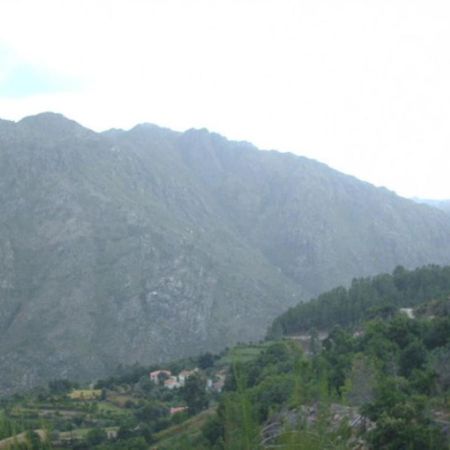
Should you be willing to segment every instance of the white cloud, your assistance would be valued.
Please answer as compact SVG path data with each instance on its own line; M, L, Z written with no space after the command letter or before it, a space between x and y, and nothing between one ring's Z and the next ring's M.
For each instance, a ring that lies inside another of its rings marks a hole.
M450 40L450 6L445 1L405 0L311 0L302 2L295 0L197 0L49 1L3 0L0 6L0 43L9 48L18 60L81 81L78 93L42 95L14 101L0 100L0 117L16 118L44 110L57 110L93 128L126 127L145 121L180 129L205 126L233 138L249 140L262 147L294 151L323 161L343 171L410 196L450 197L450 181L445 169L448 165L450 104L450 59L446 45Z

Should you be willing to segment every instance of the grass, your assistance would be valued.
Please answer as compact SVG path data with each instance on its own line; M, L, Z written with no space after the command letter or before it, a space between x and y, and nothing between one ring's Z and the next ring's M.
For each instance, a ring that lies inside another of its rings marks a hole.
M215 412L215 408L211 408L191 418L180 424L174 425L155 434L154 436L157 440L157 448L162 450L169 449L173 449L174 444L179 441L188 438L192 438L199 434L202 427L210 416L212 416Z
M26 432L22 432L20 433L15 435L4 439L0 441L0 449L10 450L11 446L18 443L22 443L26 441ZM38 430L33 430L38 433L41 439L45 439L46 437L46 432L45 430L37 429Z
M122 394L108 394L108 401L112 404L116 406L121 408L125 407L126 403L129 401L136 403L137 399L134 397L130 395Z
M131 413L129 411L122 408L116 405L106 401L102 402L97 402L98 407L97 412L100 413L107 413L109 412L114 414L115 415L121 415L123 416L128 415Z
M73 391L68 395L71 399L76 400L92 400L97 399L101 397L102 391L99 389L79 389Z
M273 341L268 341L256 344L243 345L239 345L229 350L217 363L218 366L222 366L231 365L237 362L243 362L243 363L251 361L257 358L262 351L267 347L273 343Z

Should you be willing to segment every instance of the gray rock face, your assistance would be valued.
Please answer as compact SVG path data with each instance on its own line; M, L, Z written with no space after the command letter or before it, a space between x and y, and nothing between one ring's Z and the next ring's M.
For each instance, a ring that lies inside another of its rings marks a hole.
M14 123L0 120L0 389L7 393L54 377L89 378L105 375L120 363L151 363L211 350L215 351L239 341L261 338L271 320L289 306L351 278L391 270L398 264L410 267L425 263L450 263L450 218L436 209L419 205L335 171L322 164L294 155L260 151L248 144L232 142L202 129L179 133L149 125L140 125L129 131L112 130L99 135L57 114L46 113Z

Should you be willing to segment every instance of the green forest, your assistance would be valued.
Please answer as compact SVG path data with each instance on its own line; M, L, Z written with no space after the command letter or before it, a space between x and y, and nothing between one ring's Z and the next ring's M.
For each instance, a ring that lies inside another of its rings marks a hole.
M264 429L271 421L277 424L271 437L269 432L265 439L286 449L356 448L360 438L372 449L444 449L448 448L449 404L450 368L450 320L448 316L432 319L410 319L402 315L397 315L388 320L376 319L364 323L362 334L355 335L340 327L335 327L321 344L312 337L311 354L307 358L294 341L286 340L273 344L254 361L236 366L228 384L228 391L222 399L216 417L208 423L205 431L210 443L203 448L264 448Z
M165 366L174 375L188 369L193 373L182 388L169 390L149 379L149 371L158 369L138 366L118 368L115 375L85 387L66 380L54 380L44 387L1 400L0 449L25 450L45 449L112 450L261 450L265 449L306 450L336 449L341 450L449 450L450 419L450 298L446 289L449 284L450 268L429 266L413 271L397 268L392 275L385 275L354 281L349 289L339 288L323 295L309 304L300 305L274 321L283 327L284 336L274 339L272 327L265 342L238 345L217 355L207 353L195 358L175 361ZM223 388L215 391L209 388L225 373ZM327 306L334 312L316 313L318 308ZM354 316L349 313L350 304L359 306ZM183 408L173 415L174 406Z
M269 338L276 338L286 335L307 332L314 328L318 330L327 330L336 325L347 326L358 326L362 321L376 317L387 318L398 308L406 307L413 307L431 299L437 300L447 298L450 294L450 266L442 267L434 265L430 265L409 271L399 265L391 274L382 274L372 277L354 279L349 288L339 287L324 293L306 303L300 303L275 319L268 333Z

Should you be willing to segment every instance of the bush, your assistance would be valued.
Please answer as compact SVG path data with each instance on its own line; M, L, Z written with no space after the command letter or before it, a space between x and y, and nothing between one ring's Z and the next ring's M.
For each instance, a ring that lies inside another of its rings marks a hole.
M99 444L107 440L107 433L102 429L98 428L94 428L87 433L86 437L86 441L89 445L94 446Z

